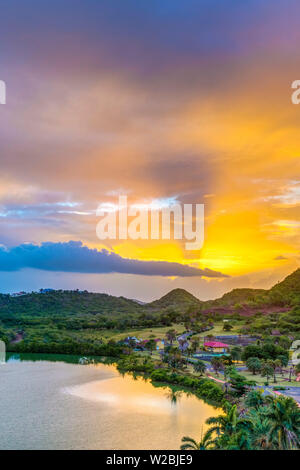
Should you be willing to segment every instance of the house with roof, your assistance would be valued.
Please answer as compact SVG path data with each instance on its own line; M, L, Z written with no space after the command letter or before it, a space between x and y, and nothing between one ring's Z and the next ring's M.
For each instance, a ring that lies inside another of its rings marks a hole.
M204 350L213 353L227 353L229 349L229 345L221 342L215 341L206 341L208 342L204 342Z
M19 291L21 292L13 293L12 292L11 297L18 297L23 296L27 294L25 291Z
M274 329L271 331L271 335L274 336L281 336L280 330L276 329Z

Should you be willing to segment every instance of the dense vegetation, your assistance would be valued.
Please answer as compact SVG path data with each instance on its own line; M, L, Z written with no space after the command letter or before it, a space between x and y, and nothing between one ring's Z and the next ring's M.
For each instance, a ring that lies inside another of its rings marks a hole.
M299 371L297 367L288 366L290 346L293 340L300 338L300 269L269 291L246 289L236 289L215 301L201 302L183 289L175 289L157 301L145 305L122 297L75 291L53 291L45 293L33 293L17 297L0 294L0 338L6 342L8 351L20 353L35 353L111 357L120 371L146 375L154 385L168 382L172 387L172 400L177 398L174 389L187 390L214 405L223 407L224 413L216 418L210 418L207 422L211 427L199 442L187 437L183 438L183 448L212 449L290 449L299 448L299 409L293 400L283 397L262 396L256 386L263 383L268 387L271 379L279 391L286 388L284 380L291 382ZM252 344L240 346L230 346L230 355L211 358L209 373L206 363L193 357L199 347L201 333L213 337L212 332L217 335L232 330L236 333L248 333L256 335ZM139 348L132 339L125 341L125 330L128 334L135 329L139 338L139 330L150 328L150 335L144 342L143 352L135 352ZM165 347L154 354L156 348L155 335L151 333L154 327L160 328L165 336ZM236 360L242 360L246 366L243 371L236 369L232 362ZM174 329L174 323L180 323L180 336ZM120 335L114 342L115 331ZM103 338L105 332L111 335Z
M174 289L158 300L155 301L148 304L147 307L151 309L156 310L168 309L172 308L176 310L187 311L187 309L191 307L198 308L201 306L202 302L191 294L183 289Z
M223 450L294 450L299 449L300 443L300 415L299 408L293 399L281 396L275 398L271 396L263 396L261 392L254 390L246 394L239 405L228 402L224 403L224 414L214 417L209 418L206 422L210 427L206 433L202 436L199 443L195 439L185 436L182 440L182 449L206 450L210 449Z
M299 269L268 291L258 289L236 289L226 294L220 299L208 302L202 302L183 289L176 289L151 304L141 304L133 300L102 294L90 293L86 291L53 291L45 293L32 293L17 297L0 294L0 339L5 341L10 349L37 350L58 352L84 350L83 344L88 344L90 349L104 348L100 332L111 330L122 331L138 328L166 326L181 322L185 324L188 330L191 326L196 332L199 325L205 329L210 323L226 317L243 333L271 335L274 330L281 335L292 335L295 339L300 331L300 271ZM244 315L250 312L251 316Z

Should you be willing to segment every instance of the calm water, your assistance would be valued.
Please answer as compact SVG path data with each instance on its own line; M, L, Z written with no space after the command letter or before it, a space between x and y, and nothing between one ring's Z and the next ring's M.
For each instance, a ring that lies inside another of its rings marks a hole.
M23 361L10 358L6 364L0 366L0 449L7 449L179 449L182 436L189 435L197 438L206 419L220 412L193 396L189 396L184 393L175 396L169 387L158 388L140 378L136 380L130 376L122 377L114 367L101 364L93 365L82 365L63 362L73 359L60 357L61 362L52 362L48 360L32 360L33 356L22 355Z

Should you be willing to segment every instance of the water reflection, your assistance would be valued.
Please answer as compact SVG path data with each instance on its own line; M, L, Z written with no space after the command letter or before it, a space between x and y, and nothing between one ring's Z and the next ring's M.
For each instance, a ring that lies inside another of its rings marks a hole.
M51 354L29 353L11 353L7 352L6 355L6 361L9 362L15 361L18 362L30 361L31 362L39 362L43 361L52 362L62 362L70 364L91 365L95 365L100 363L105 364L113 364L115 360L112 358L103 357L99 356L88 357L77 355Z
M154 387L150 381L135 374L122 376L113 365L93 364L85 366L78 365L78 357L62 357L64 362L59 361L60 357L50 357L51 361L45 361L46 355L11 355L6 365L0 368L0 389L1 393L0 410L1 418L0 423L1 449L175 449L179 449L182 436L187 435L198 437L201 428L207 418L221 412L197 398L173 387L161 385Z
M176 405L180 398L182 397L183 393L182 391L177 391L171 388L170 387L168 391L165 395L169 401L170 401L172 405Z

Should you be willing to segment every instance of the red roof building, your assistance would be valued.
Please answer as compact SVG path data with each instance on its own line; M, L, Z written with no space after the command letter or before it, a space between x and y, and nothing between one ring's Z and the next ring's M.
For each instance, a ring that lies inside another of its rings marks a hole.
M214 341L204 342L204 349L210 351L210 352L221 353L225 353L228 351L229 347L230 346L226 344L221 342Z

